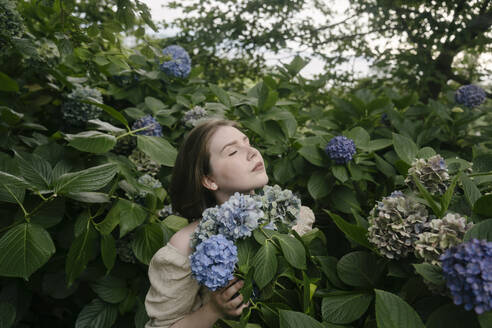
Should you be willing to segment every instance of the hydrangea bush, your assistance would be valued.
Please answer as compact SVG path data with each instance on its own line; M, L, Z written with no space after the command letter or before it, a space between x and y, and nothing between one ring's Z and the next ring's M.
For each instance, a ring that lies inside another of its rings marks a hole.
M411 188L416 189L413 179L414 175L424 187L432 194L444 194L450 182L450 178L446 164L443 158L439 154L426 159L416 159L408 170L408 175L405 181Z
M183 78L187 77L191 71L191 59L188 54L186 50L180 46L176 45L172 45L163 49L162 52L163 55L171 57L171 59L165 62L160 65L160 69L167 74L174 77Z
M84 100L95 100L102 103L102 95L98 90L87 86L76 85L70 94L67 95L67 99L64 101L61 109L63 118L66 122L75 127L85 127L89 120L99 118L102 112L102 109L94 105L81 102Z
M479 106L484 102L486 98L486 93L481 87L471 84L462 86L456 91L455 96L455 101L459 104L461 104L469 108L473 108Z
M356 149L354 141L344 136L337 136L332 138L326 146L325 151L329 156L332 159L338 164L343 164L347 163L352 160L353 156L356 152Z

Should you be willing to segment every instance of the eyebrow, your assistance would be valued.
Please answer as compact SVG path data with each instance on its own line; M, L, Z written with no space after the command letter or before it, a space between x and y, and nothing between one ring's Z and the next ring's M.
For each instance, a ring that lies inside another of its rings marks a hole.
M223 146L220 152L221 153L229 146L231 146L237 144L237 140L233 140L235 141L230 142ZM244 141L245 139L248 140L250 139L246 136L244 136L243 139Z

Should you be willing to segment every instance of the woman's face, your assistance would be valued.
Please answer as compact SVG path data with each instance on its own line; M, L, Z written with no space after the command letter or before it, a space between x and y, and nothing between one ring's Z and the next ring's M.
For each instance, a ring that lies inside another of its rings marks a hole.
M209 140L210 163L211 173L205 178L203 183L205 187L213 191L219 204L225 201L236 192L245 193L249 193L254 189L262 187L268 183L268 177L265 170L263 159L259 151L251 146L247 137L235 127L227 126L221 126L215 132Z

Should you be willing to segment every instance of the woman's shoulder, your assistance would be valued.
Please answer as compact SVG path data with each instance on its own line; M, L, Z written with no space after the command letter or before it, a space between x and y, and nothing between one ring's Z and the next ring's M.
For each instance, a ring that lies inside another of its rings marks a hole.
M185 256L191 255L192 251L190 244L191 237L195 229L199 222L193 222L188 225L177 232L172 236L168 243L173 247L181 254Z

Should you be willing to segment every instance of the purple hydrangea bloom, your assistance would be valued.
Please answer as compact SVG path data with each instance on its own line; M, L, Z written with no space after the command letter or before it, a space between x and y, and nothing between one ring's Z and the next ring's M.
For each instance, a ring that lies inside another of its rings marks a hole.
M354 141L344 136L336 136L330 140L325 149L325 151L330 157L332 159L338 164L344 164L350 161L355 153L356 153L356 149Z
M233 272L238 259L237 254L237 249L233 242L227 239L223 235L219 234L213 236L197 245L195 252L190 257L191 268L192 274L197 281L213 291L226 286L231 279L233 279Z
M440 258L443 271L443 275L456 305L463 305L466 310L474 309L477 314L481 314L488 311L492 310L492 242L488 242L484 240L473 239L470 241L448 249Z
M180 46L176 45L172 45L163 49L162 53L167 56L170 56L172 59L161 64L160 69L167 74L173 76L173 77L186 78L189 74L191 70L191 60L188 54L185 49Z
M218 228L219 234L222 234L228 238L234 240L250 236L252 231L258 227L260 219L264 216L264 212L262 210L262 202L248 195L243 195L237 192L220 206L218 216L220 220Z
M455 96L455 101L459 104L461 104L467 107L472 108L478 106L484 102L486 97L486 92L480 87L475 85L469 84L471 85L466 85L462 86L456 91Z
M148 127L146 129L136 132L136 134L150 136L156 136L161 137L163 136L162 129L161 125L157 122L155 118L150 115L146 115L133 123L132 128L134 130L139 129L144 127Z

